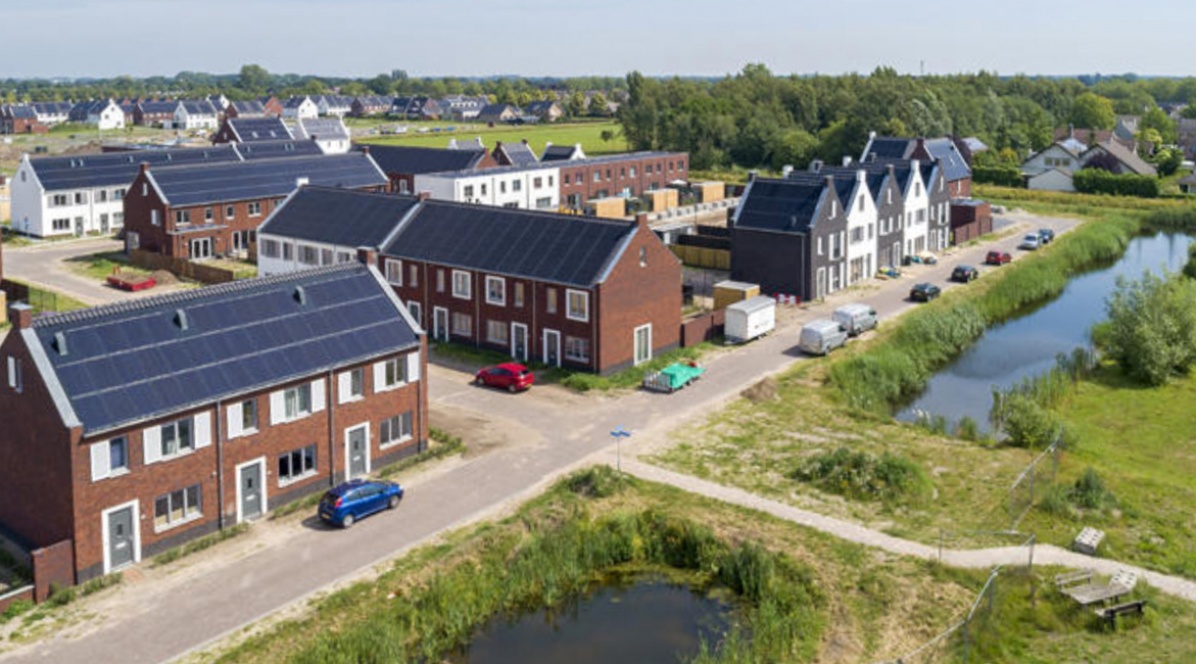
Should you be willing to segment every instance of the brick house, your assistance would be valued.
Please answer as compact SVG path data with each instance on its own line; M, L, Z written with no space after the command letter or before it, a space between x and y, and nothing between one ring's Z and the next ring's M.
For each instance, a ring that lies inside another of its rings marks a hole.
M284 108L283 102L273 95L268 95L258 99L262 105L265 116L282 117Z
M262 141L285 140L294 138L290 130L278 117L253 117L227 116L213 136L211 140L213 144L232 143L245 143Z
M484 149L470 150L407 146L370 145L370 155L390 179L391 191L407 194L414 192L415 175L456 171L474 171L497 166L497 161Z
M144 101L139 103L134 108L133 113L134 125L141 126L160 127L169 128L173 127L175 113L179 105L179 101Z
M389 98L375 95L369 95L356 97L352 100L349 114L353 117L372 117L386 114L391 107L393 101Z
M423 450L427 437L426 344L423 333L375 269L357 263L266 279L247 280L33 320L26 304L12 307L14 328L0 347L6 379L0 386L0 408L7 422L0 432L0 525L31 549L66 544L73 555L70 578L77 583L111 572L205 534L258 518L274 507Z
M586 201L614 196L629 197L641 197L646 192L664 188L674 181L688 182L688 166L689 158L687 153L654 152L636 152L632 153L577 159L555 159L548 162L560 168L560 198L562 207L574 210L583 210Z
M230 101L224 111L226 118L240 118L244 119L255 118L263 118L267 116L265 108L261 101L255 100L248 100L244 101Z
M281 201L302 183L381 191L387 188L389 181L365 151L342 155L301 156L198 166L152 167L144 163L124 198L124 219L127 246L180 258L199 259L222 255L242 255L255 240L257 228Z
M380 269L418 321L425 321L433 339L499 350L515 358L607 374L642 362L679 345L681 302L681 266L641 217L635 222L601 220L590 217L456 203L416 197L371 194L318 187L304 187L279 208L261 229L258 262L260 274L284 273L343 260L359 247L379 248Z

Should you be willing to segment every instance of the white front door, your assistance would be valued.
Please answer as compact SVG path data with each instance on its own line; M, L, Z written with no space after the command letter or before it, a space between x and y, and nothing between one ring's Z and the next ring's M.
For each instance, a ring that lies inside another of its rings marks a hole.
M651 324L647 324L636 328L634 332L634 364L638 365L651 359L652 355L652 335Z

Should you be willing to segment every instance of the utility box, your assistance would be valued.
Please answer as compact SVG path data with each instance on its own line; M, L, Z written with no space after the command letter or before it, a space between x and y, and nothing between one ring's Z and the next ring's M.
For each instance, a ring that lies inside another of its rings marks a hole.
M672 209L678 207L678 190L671 188L665 188L643 192L643 196L648 200L651 211L656 212Z
M760 295L760 287L756 284L728 280L714 284L713 288L714 310L723 309L732 304Z
M772 298L765 296L756 296L749 299L734 303L726 308L724 334L725 339L728 344L744 343L769 333L775 328L775 302Z
M723 200L725 197L726 186L724 182L718 181L706 181L691 184L692 189L694 190L698 197L699 202L708 203Z

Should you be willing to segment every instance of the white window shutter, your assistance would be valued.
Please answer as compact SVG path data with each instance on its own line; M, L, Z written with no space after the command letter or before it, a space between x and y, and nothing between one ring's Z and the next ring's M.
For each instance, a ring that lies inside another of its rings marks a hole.
M103 442L92 444L90 449L91 457L91 478L93 482L108 477L111 471L110 466L111 457L109 440Z
M226 410L227 424L227 437L231 439L241 435L242 431L241 427L243 418L243 410L242 403L239 402L229 406Z
M143 430L143 445L144 463L147 465L159 461L161 457L161 429L158 425Z
M209 446L212 438L211 421L211 415L208 411L194 415L194 422L195 448L200 449Z
M407 367L407 376L408 382L416 382L420 380L420 355L419 350L406 355Z
M272 425L276 425L286 421L285 406L285 392L281 390L270 393L270 421Z
M340 404L346 403L350 398L351 386L351 372L340 372L337 378L337 403Z
M313 413L323 411L325 407L325 382L322 378L311 383L311 408Z
M376 393L384 390L385 378L385 362L376 362L373 366L373 391Z
M15 389L17 385L16 368L17 359L13 356L8 356L7 361L7 365L8 387Z

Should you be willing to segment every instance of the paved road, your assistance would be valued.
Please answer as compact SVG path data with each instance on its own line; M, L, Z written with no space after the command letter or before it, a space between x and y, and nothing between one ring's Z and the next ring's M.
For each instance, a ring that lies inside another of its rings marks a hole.
M134 593L133 609L103 616L100 626L81 636L69 638L60 633L36 645L5 655L3 660L17 662L86 662L90 664L163 661L188 654L246 625L305 598L329 585L369 573L369 568L453 528L495 515L538 493L557 477L614 449L609 431L620 424L635 432L625 446L664 438L676 425L715 410L761 378L782 371L801 357L796 348L798 328L795 322L765 338L710 359L706 378L673 395L633 392L620 397L581 398L551 387L522 397L470 387L464 374L435 367L429 372L429 391L438 407L462 409L484 419L497 429L514 432L510 443L462 462L412 486L399 515L365 521L348 532L328 531L314 524L286 540L286 545L263 548L180 582L132 584L115 592ZM838 294L802 312L797 321L826 317L835 306L853 300L871 303L884 319L912 306L904 299L911 282L924 280L944 282L955 263L979 264L989 245L954 251L936 266L914 266L908 277ZM1075 224L1071 220L1051 220L1045 224L1063 233ZM1017 234L996 244L1010 251L1018 240Z
M4 276L41 285L79 300L89 305L100 305L134 298L147 297L163 293L164 288L156 288L136 293L129 293L112 288L99 281L75 274L64 262L70 259L105 252L119 251L124 247L121 241L108 238L97 238L55 242L45 242L14 249L4 249Z

